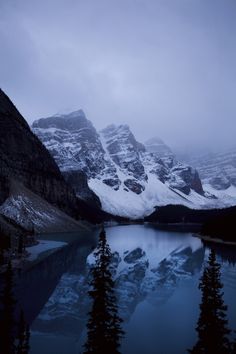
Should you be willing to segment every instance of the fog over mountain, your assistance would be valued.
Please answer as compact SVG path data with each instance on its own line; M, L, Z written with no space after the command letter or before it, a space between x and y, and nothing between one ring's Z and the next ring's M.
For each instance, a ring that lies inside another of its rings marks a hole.
M53 0L49 1L23 0L0 0L0 41L1 45L0 68L0 86L10 96L29 123L38 118L50 116L58 112L68 112L82 108L98 130L102 129L112 122L119 124L128 123L139 141L143 142L154 136L159 136L170 146L185 149L208 146L212 149L232 145L235 139L236 125L236 47L235 43L236 29L236 2L232 0L122 0L118 1L112 0Z

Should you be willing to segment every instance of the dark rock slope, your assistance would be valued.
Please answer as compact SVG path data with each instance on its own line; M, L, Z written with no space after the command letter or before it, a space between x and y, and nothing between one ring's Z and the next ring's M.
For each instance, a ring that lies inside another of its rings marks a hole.
M75 216L77 212L76 207L76 198L72 189L68 186L60 172L58 167L54 160L39 139L33 134L25 120L4 92L0 89L0 203L2 204L9 194L11 181L21 182L24 186L45 199L50 203L58 207L69 214Z

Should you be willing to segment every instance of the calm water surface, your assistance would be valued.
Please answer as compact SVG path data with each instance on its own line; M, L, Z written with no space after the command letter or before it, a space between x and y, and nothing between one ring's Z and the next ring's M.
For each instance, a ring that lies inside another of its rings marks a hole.
M204 264L209 254L209 246L204 246L201 240L188 233L161 231L151 225L130 225L106 228L107 238L114 256L112 265L114 276L116 280L116 292L119 303L120 314L124 321L125 337L122 343L121 352L125 354L184 354L195 343L196 337L195 328L199 313L200 293L198 289L199 278ZM88 285L88 269L93 259L90 249L78 249L72 265L62 276L53 293L33 323L31 329L31 354L77 354L83 352L83 345L86 339L86 327L87 313L90 307L90 301L87 295ZM236 293L236 270L235 266L236 256L235 249L217 246L217 256L221 265L222 279L224 286L224 299L228 307L228 314L229 324L232 329L236 329L236 302L234 301Z

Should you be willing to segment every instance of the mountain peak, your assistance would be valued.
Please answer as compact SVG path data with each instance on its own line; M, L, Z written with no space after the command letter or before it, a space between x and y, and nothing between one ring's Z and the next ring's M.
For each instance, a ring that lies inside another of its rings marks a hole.
M66 118L79 118L83 117L86 118L84 111L81 109L78 110L70 112L72 111L65 111L59 112L52 116L55 117L68 119Z
M153 145L165 145L164 141L160 138L156 136L154 137L153 137L147 140L145 143L146 146Z
M169 146L165 144L163 140L158 137L153 137L145 142L144 144L148 152L149 152L160 155L158 157L171 156L173 157L174 155L172 151L169 147Z
M28 124L24 118L22 116L13 103L10 99L0 87L0 114L8 117L8 119L14 120L16 124L22 124L20 125L27 129L29 129Z
M94 129L91 122L87 119L83 110L79 108L79 110L71 112L67 114L60 114L58 113L50 117L44 118L42 118L33 122L32 127L35 128L44 128L42 129L54 128L63 130L74 131L79 130L83 128L89 128Z

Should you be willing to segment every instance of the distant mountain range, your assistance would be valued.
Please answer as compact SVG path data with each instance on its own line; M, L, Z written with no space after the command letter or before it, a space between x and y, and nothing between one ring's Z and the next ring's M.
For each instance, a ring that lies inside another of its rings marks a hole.
M216 194L220 194L222 192L229 193L236 189L236 145L235 147L218 152L207 152L199 154L189 155L182 156L185 160L196 168L197 168L202 181L205 186L209 190L213 188ZM236 196L236 192L234 195Z
M231 197L223 198L216 198L213 189L204 191L197 169L185 163L179 162L169 147L159 138L150 139L145 144L139 143L127 125L110 125L98 133L93 125L86 117L82 109L68 114L60 115L39 119L33 123L32 129L49 151L57 163L63 175L79 197L90 203L101 204L103 210L112 214L135 219L150 214L156 206L171 204L182 204L192 208L208 208L228 206L236 203L236 198Z
M193 160L192 166L178 161L171 149L160 138L152 138L144 144L138 142L127 125L110 125L98 133L82 110L63 115L40 119L34 122L31 129L22 116L4 92L0 89L0 219L5 228L8 222L10 231L18 225L24 229L32 229L32 225L37 232L76 230L85 227L81 219L97 223L110 220L122 221L122 217L130 219L140 219L154 212L157 206L174 205L184 205L193 209L206 209L236 205L235 152L210 159ZM196 167L199 167L200 177Z

